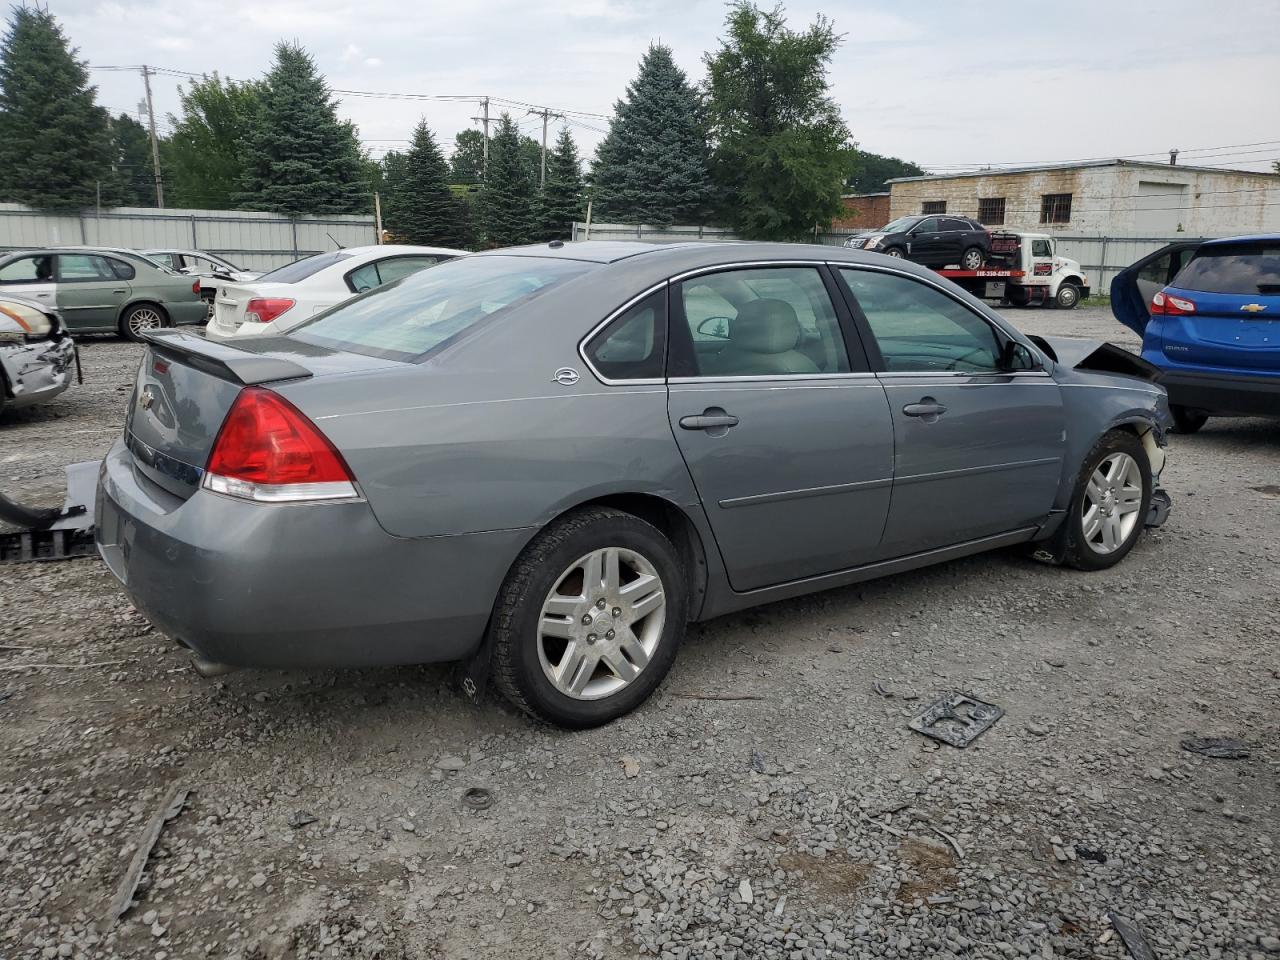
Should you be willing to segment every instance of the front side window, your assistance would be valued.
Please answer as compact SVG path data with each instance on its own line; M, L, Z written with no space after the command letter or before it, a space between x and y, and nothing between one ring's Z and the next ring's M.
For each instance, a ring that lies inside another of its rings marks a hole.
M498 312L537 297L549 289L598 266L589 262L548 258L499 255L461 258L417 273L396 284L382 286L332 308L289 331L286 336L325 347L396 360L413 361Z
M16 259L0 268L0 283L12 284L17 283L44 283L52 281L52 257L47 254Z
M681 371L682 375L721 377L810 375L850 372L848 355L835 312L817 267L762 267L711 274L686 280L679 286L679 299L692 343L692 370Z
M662 288L634 305L611 322L586 345L585 353L593 368L604 378L610 380L660 379L664 374L666 327L666 289Z
M938 218L931 217L920 222L916 227L913 232L918 233L927 233L938 232L940 229L940 222Z
M1071 220L1072 193L1042 194L1042 201L1040 223L1067 223Z
M1043 238L1032 240L1031 251L1033 257L1052 257L1053 253L1050 240Z
M840 269L841 273L863 314L879 349L887 372L935 373L940 372L987 373L1002 372L1002 342L992 325L969 309L932 287L904 276L868 270Z
M95 255L73 254L60 254L58 258L58 279L62 282L83 282L118 279L105 257Z

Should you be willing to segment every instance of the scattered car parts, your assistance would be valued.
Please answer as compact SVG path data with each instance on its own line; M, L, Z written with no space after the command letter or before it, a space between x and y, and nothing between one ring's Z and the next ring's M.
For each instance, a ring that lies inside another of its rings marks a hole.
M95 491L100 461L87 461L66 467L67 492L63 508L30 508L0 493L0 520L19 529L13 531L0 531L0 564L76 558L95 555L94 541Z
M57 311L35 299L0 294L0 411L30 406L50 400L70 387L73 365L81 383L78 351Z
M958 748L965 748L1004 715L1003 708L958 691L950 694L931 704L908 724L910 728L926 736Z
M1234 738L1216 737L1206 737L1204 738L1188 738L1181 741L1181 747L1190 752L1198 753L1213 759L1247 759L1250 755L1250 748L1242 741Z

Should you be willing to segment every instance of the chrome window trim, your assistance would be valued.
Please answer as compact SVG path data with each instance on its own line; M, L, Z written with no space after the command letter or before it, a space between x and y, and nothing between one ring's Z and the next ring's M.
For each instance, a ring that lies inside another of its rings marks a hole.
M840 373L747 375L672 377L668 378L668 382L674 384L701 383L722 383L778 381L832 381L855 380L874 381L877 376L874 372L859 371Z
M659 282L628 300L595 326L578 342L577 351L583 362L597 380L604 385L612 386L665 384L667 380L663 377L654 378L612 379L604 376L592 363L586 351L587 345L612 322L636 304L668 286L672 280L668 279ZM667 336L668 346L670 341L670 333L668 328Z
M980 372L950 371L926 371L920 372L898 371L886 371L875 375L883 379L928 378L1002 378L1002 380L1033 380L1039 382L1047 381L1056 383L1047 371Z
M992 318L974 310L972 306L954 295L954 293L935 280L889 266L853 262L827 261L827 265L836 270L843 269L862 269L891 274L920 282L935 289L972 313L989 323L993 322ZM1046 376L1054 363L1022 333L1015 328L1007 327L1002 319L994 324L998 329L1031 351L1033 355L1040 360Z

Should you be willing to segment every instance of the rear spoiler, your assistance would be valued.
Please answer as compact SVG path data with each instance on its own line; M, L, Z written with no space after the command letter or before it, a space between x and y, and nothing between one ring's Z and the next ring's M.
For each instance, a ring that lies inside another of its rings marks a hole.
M277 381L308 378L313 375L309 369L289 360L274 356L262 355L245 348L172 329L144 331L141 338L148 343L154 353L162 357L198 369L215 377L248 386Z

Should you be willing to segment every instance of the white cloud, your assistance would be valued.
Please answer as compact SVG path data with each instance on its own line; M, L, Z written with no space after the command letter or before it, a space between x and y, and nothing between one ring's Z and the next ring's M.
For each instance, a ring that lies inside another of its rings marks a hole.
M383 65L383 61L377 57L369 57L363 61L365 66L372 68L379 68Z

